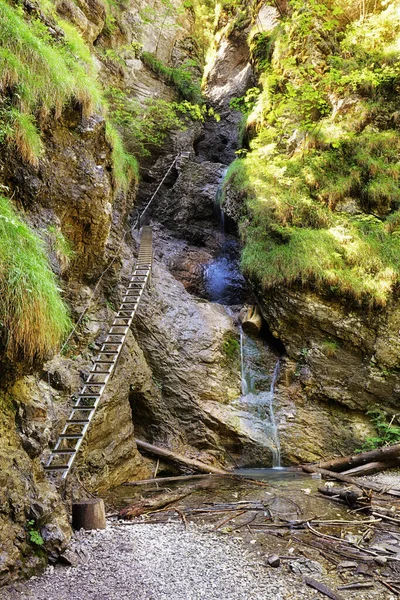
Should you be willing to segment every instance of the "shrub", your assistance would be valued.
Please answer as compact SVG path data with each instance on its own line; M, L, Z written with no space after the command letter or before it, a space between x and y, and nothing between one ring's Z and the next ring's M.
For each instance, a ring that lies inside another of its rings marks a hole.
M379 408L375 408L367 412L371 419L376 429L377 435L373 436L367 438L360 451L365 451L372 450L379 447L400 442L400 426L395 421L397 414L391 417L387 412Z

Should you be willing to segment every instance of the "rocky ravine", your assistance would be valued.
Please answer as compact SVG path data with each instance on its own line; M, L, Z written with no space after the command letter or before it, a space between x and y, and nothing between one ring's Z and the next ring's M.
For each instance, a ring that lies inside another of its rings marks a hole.
M134 441L135 435L210 462L232 464L232 457L242 464L270 464L270 450L248 429L249 417L234 402L240 394L239 355L227 354L224 342L237 338L237 331L225 310L190 294L203 295L203 267L217 255L223 241L214 221L214 199L223 174L239 146L237 127L241 115L228 109L229 98L241 95L253 82L245 31L228 38L222 36L208 76L207 90L223 119L218 123L210 119L202 129L197 125L173 138L141 187L138 203L145 199L180 150L191 151L191 159L179 165L163 188L154 212L156 259L153 288L147 294L104 401L86 439L67 490L69 499L86 494L80 483L99 493L126 480L149 476L154 463L139 454ZM134 196L117 190L110 174L110 152L101 118L95 117L83 122L74 110L68 109L59 124L46 134L46 156L37 168L25 166L14 153L0 155L2 182L16 192L15 201L26 210L27 219L39 230L54 222L69 230L78 254L65 278L66 295L78 316L87 305L96 279L115 252L122 258L111 267L67 357L57 357L27 373L23 365L10 365L5 358L0 394L1 411L0 422L0 585L22 574L29 575L46 562L45 553L30 542L29 520L44 538L44 551L54 556L64 548L71 534L66 510L60 496L45 478L41 464L66 419L71 395L77 390L112 317L112 310L131 271L136 245L132 240L119 246ZM398 395L396 345L384 340L397 340L398 319L396 310L372 320L358 313L351 315L321 298L299 291L281 291L268 298L259 296L265 318L273 334L284 343L286 351L276 393L278 421L285 464L314 459L327 454L353 450L372 429L364 413L375 401L385 399L386 406L393 407ZM155 78L138 59L132 59L122 73L103 65L103 77L123 77L129 90L139 98L157 94L169 99L173 91ZM125 32L114 44L124 43L132 30L153 50L159 41L159 32L137 22L141 2L134 2L126 12ZM161 46L166 59L174 57L191 24L183 23L183 28L164 28ZM83 6L76 18L88 39L99 39L105 22ZM235 219L242 209L233 194L226 210ZM328 353L325 340L337 342L336 353ZM270 373L276 356L271 355ZM62 271L54 256L55 269Z

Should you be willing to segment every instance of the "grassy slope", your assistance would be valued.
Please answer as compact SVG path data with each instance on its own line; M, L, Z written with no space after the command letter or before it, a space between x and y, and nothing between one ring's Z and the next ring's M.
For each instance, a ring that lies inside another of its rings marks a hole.
M310 285L326 293L350 299L360 304L384 305L397 286L400 276L400 165L399 161L400 137L397 124L400 118L400 103L398 99L400 84L400 3L392 3L380 12L356 21L338 8L338 3L290 0L292 15L282 22L271 35L257 35L253 41L253 53L258 65L262 89L249 120L253 134L250 152L231 166L227 178L246 198L247 215L241 228L245 244L243 263L244 270L267 289L279 285Z
M71 324L66 307L60 296L56 279L49 266L44 246L39 237L17 216L8 199L0 195L0 322L3 327L3 337L8 356L12 358L44 358L53 348L58 346Z
M101 112L107 117L107 109L102 90L97 78L97 68L90 50L74 27L58 18L53 3L42 0L40 4L41 17L26 14L22 8L4 0L0 0L0 143L15 145L24 161L36 165L44 151L39 126L48 119L58 119L67 103L73 101L80 104L83 115L89 115L94 111ZM38 236L25 225L5 198L0 196L0 333L9 357L29 360L45 357L58 347L70 324L67 310L60 296L60 290L50 268L43 244ZM136 159L125 151L120 135L109 122L105 131L112 148L115 185L126 189L132 180L138 178Z

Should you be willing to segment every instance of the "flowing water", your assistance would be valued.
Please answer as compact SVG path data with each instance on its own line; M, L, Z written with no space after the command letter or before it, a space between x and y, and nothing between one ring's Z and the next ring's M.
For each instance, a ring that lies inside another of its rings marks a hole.
M279 468L281 462L279 437L274 408L274 396L276 383L279 375L280 361L272 352L265 341L247 336L239 325L240 339L241 396L229 404L236 410L236 417L241 429L259 445L270 450L272 457L272 468ZM240 246L238 240L225 232L226 218L220 207L220 202L222 191L222 180L215 199L215 213L222 231L224 240L218 255L204 270L204 286L209 300L225 305L228 313L234 317L234 311L249 301L249 292L247 284L240 270Z
M242 395L236 402L238 405L252 413L261 421L265 436L265 443L270 448L272 455L272 468L280 468L281 464L281 457L279 435L275 416L274 403L275 386L279 375L280 365L280 358L277 359L271 378L268 391L262 388L266 386L261 383L261 389L256 390L255 380L257 379L251 369L251 361L247 360L246 351L254 352L254 345L240 327L241 376L242 386Z

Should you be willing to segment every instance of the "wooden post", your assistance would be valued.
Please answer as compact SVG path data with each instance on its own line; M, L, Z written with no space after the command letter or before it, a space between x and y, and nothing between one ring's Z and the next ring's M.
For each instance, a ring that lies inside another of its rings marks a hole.
M258 307L259 306L250 306L242 319L242 327L244 332L254 335L258 335L261 329L262 325L262 316Z
M103 500L99 498L93 498L91 499L83 500L72 505L72 527L77 530L82 528L87 530L96 529L105 529L106 527L105 509Z

